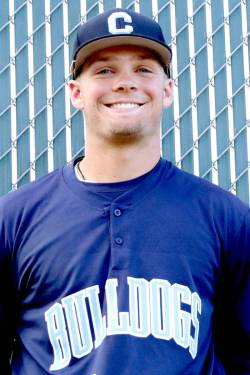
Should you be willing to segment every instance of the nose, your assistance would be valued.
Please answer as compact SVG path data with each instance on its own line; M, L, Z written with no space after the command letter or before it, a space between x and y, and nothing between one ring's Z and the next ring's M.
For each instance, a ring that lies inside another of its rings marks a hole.
M137 85L134 79L133 78L131 73L123 73L118 76L113 85L113 90L116 91L124 92L129 91L134 91L137 89Z

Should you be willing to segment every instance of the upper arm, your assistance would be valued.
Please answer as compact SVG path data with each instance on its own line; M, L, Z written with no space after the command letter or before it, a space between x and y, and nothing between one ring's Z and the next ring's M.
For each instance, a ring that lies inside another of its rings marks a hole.
M7 241L6 234L7 236L6 226L4 222L3 212L0 206L0 334L1 341L0 360L0 374L6 374L10 373L10 359L13 347L14 337L14 330L15 332L14 324L15 304L15 300L13 290L14 290L12 280L12 268L11 263L10 250L7 246Z
M237 228L232 226L231 230L232 234L229 248L224 260L224 272L222 273L221 288L216 298L214 320L214 331L216 350L218 355L223 362L228 374L250 374L250 216L249 210L236 234L232 232Z

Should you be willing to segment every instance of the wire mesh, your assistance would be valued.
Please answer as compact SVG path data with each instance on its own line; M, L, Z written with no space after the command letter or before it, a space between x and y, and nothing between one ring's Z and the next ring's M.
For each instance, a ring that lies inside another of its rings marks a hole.
M172 77L174 84L174 105L164 112L162 120L162 155L181 168L210 180L237 195L249 204L250 130L250 0L140 0L135 1L123 0L4 0L0 6L0 162L0 195L1 195L41 176L66 163L84 152L84 129L82 115L71 106L67 86L73 41L79 24L99 13L114 7L123 7L133 9L155 19L162 27L166 39L173 51Z

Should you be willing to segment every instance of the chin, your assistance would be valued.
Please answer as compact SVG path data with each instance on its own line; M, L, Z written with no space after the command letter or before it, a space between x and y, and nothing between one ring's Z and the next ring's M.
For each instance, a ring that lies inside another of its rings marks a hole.
M110 129L110 133L113 135L130 136L136 135L142 133L143 129L144 129L144 125L140 124L136 124L132 125L131 122L126 123L123 123L111 125Z
M128 129L128 128L123 129L119 129L115 128L117 129L112 129L109 135L109 139L114 143L120 144L131 143L137 142L143 138L142 134L141 129L137 128L138 129L131 129L133 128Z

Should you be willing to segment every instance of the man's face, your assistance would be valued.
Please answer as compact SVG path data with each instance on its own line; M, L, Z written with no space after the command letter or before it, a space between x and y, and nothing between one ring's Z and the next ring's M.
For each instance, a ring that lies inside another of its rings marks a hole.
M163 108L169 106L172 101L172 81L167 78L162 67L152 52L145 48L132 46L117 46L104 49L92 55L86 62L83 67L82 71L77 80L70 83L72 103L76 108L84 111L86 134L87 137L103 137L110 140L120 142L131 141L143 137L159 136L161 118Z

